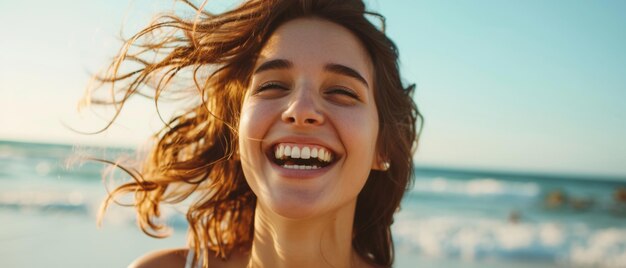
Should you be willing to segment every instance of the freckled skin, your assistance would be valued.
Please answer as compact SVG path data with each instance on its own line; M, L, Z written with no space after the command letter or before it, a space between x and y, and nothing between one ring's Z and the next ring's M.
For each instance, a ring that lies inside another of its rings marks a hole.
M378 130L378 117L373 91L373 68L370 57L358 39L348 30L334 23L314 18L304 18L291 21L278 28L270 38L261 52L254 69L265 62L281 58L292 63L290 68L268 70L254 74L242 107L239 134L240 155L245 176L261 205L286 218L298 219L315 217L354 204L358 195L364 184L371 169L376 167L377 154L375 148ZM322 141L331 148L338 158L326 172L312 179L289 178L282 175L266 156L266 151L271 149L272 143L286 136L311 137ZM368 85L352 77L327 71L324 67L329 63L347 66L356 71L364 78ZM269 82L279 83L281 87L273 87L259 91L260 87ZM347 89L356 94L357 98L335 90L337 88Z

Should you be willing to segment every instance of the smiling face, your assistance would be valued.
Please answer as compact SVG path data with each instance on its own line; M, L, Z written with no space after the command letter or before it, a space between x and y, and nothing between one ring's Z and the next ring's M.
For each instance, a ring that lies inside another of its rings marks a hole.
M376 141L379 128L377 110L373 92L373 67L369 55L356 37L347 29L337 24L317 18L302 18L287 22L275 31L259 54L242 108L239 129L240 157L246 180L258 198L259 204L287 218L307 218L334 210L354 202L366 181L371 169L377 167Z

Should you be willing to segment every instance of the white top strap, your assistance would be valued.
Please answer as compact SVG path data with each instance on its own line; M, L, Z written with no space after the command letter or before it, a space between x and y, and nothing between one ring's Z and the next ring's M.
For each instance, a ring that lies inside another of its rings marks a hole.
M195 253L193 249L189 249L188 252L186 261L185 266L185 268L192 268L193 258L194 260L194 255Z

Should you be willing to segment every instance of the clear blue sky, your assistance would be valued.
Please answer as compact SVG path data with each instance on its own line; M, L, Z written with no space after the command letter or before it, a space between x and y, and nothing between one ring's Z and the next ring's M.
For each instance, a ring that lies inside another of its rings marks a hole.
M386 16L388 33L400 48L402 70L405 80L417 84L416 101L427 119L416 160L418 164L467 168L559 173L612 175L626 177L626 52L625 1L485 1L447 1L371 0L368 7ZM120 47L117 37L123 24L127 35L147 22L156 11L173 6L169 0L103 1L14 1L0 0L0 139L10 139L74 143L136 145L160 126L149 101L134 101L118 124L106 134L86 137L70 132L61 125L61 120L89 131L103 124L92 115L77 115L75 106L89 79L89 73L101 69ZM213 0L218 4L231 1Z

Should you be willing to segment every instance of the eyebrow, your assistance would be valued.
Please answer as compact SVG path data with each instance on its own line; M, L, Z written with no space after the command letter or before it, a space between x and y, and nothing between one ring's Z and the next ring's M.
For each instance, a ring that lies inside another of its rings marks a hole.
M369 87L367 80L357 71L347 66L339 64L333 63L329 63L324 66L325 71L334 73L346 76L351 77L361 82L366 86ZM253 73L256 74L265 71L272 70L289 69L293 67L293 62L283 59L276 59L265 62L258 67Z
M324 68L327 71L342 75L348 76L356 79L363 83L365 86L369 88L369 85L364 77L357 71L347 66L339 64L326 64Z
M260 72L271 70L284 69L288 69L293 67L293 65L290 61L282 59L275 59L277 60L272 60L265 62L258 67L254 72L254 74L256 74Z

